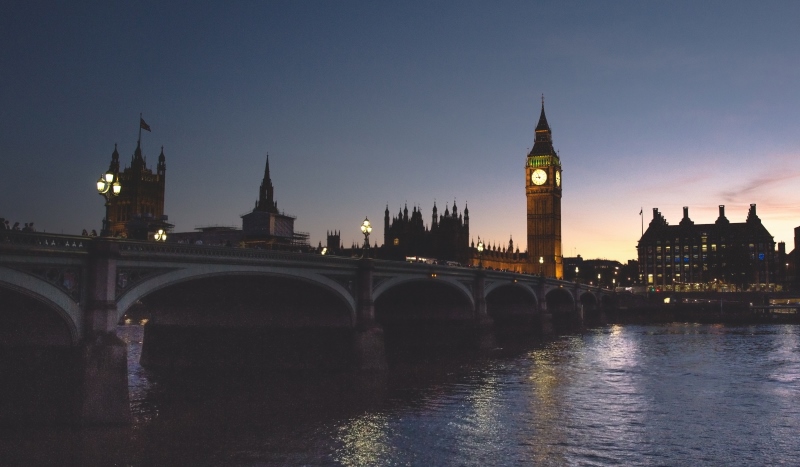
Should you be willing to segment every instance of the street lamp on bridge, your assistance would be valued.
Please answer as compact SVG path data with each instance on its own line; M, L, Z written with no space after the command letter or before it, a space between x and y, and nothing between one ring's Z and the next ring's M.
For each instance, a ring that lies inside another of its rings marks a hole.
M110 199L115 196L119 195L121 191L121 186L118 180L118 175L111 172L107 172L101 175L96 184L98 193L105 198L105 217L103 220L103 226L101 232L101 236L111 236L109 221L109 217Z
M372 227L370 221L366 217L360 228L365 237L364 243L363 247L365 251L369 249L369 236L372 231Z
M541 255L539 258L540 270L540 271L539 275L543 277L543 265L544 259Z
M579 268L577 265L575 268L575 279L576 283L579 283Z
M482 254L484 250L484 245L480 238L477 245L477 249L479 258L479 262L478 267L482 269Z
M165 242L167 237L167 233L162 229L159 229L155 232L154 237L155 241L160 242Z

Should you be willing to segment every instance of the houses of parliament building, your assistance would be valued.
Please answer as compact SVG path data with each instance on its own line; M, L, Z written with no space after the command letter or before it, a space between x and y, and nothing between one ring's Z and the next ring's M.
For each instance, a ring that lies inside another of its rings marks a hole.
M509 240L508 248L493 246L479 254L470 233L469 210L467 206L460 212L455 201L440 215L434 202L430 227L425 226L422 211L415 205L409 213L407 206L392 218L387 204L384 219L384 245L374 254L378 257L402 260L410 256L425 256L466 265L481 265L492 268L563 278L563 263L561 237L561 218L562 172L560 158L553 146L551 129L546 118L543 99L541 113L535 129L534 145L527 155L524 166L525 188L527 203L527 251L520 253ZM112 236L147 239L154 228L171 229L164 214L164 200L166 169L165 155L162 149L154 172L148 168L139 141L129 166L120 171L119 154L115 146L109 171L118 174L123 188L119 196L110 200L108 221ZM218 243L269 248L277 247L307 250L308 234L294 232L294 217L278 212L274 199L268 159L258 198L252 212L242 216L242 229L228 228L210 228L192 232L171 234L171 241L211 241ZM330 253L345 253L338 232L329 232L327 243Z
M535 131L534 146L527 155L524 170L527 205L527 251L521 253L509 239L508 248L484 245L484 251L478 254L475 242L470 238L469 209L465 206L463 214L459 213L455 200L451 208L446 206L444 214L440 216L435 202L433 208L430 227L425 227L421 210L414 206L410 214L407 207L392 218L387 205L384 218L384 244L378 255L390 259L402 259L407 257L424 256L476 266L480 264L489 268L544 275L550 277L563 278L563 263L561 233L562 168L559 156L553 147L552 132L545 115L544 102L542 102L541 112ZM338 244L329 240L329 246Z

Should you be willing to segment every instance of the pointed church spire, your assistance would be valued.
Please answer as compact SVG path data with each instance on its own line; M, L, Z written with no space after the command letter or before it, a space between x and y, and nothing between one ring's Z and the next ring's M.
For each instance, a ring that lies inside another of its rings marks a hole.
M259 194L259 199L254 210L255 211L260 211L274 213L278 213L277 204L274 198L274 188L271 181L269 163L269 157L267 153L264 177L261 184Z
M140 141L137 141L137 146L131 160L131 168L135 171L140 171L144 170L146 165L143 157L142 152Z
M117 145L115 142L115 147L113 153L112 152L111 162L109 168L109 172L114 173L119 173L119 154L117 149Z
M161 152L158 159L157 170L158 174L163 176L165 173L166 166L165 161L164 149L162 145L161 148Z

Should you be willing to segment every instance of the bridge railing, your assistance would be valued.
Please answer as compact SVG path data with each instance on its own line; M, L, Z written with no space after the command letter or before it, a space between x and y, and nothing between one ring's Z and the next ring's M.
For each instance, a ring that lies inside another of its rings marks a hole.
M81 251L87 251L92 237L68 235L39 232L30 232L4 229L0 231L0 250L29 250L33 249L37 250L60 251L72 252Z
M209 258L232 259L256 259L278 261L297 261L321 263L331 263L354 262L359 258L323 255L315 253L309 253L226 246L212 246L176 243L163 243L143 241L118 240L119 250L123 256L174 256L189 256Z

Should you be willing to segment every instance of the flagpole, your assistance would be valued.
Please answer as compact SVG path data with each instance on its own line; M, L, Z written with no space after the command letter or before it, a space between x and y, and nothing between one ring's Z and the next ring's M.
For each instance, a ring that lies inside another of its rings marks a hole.
M641 234L643 237L643 207L640 207L640 211L641 227Z

